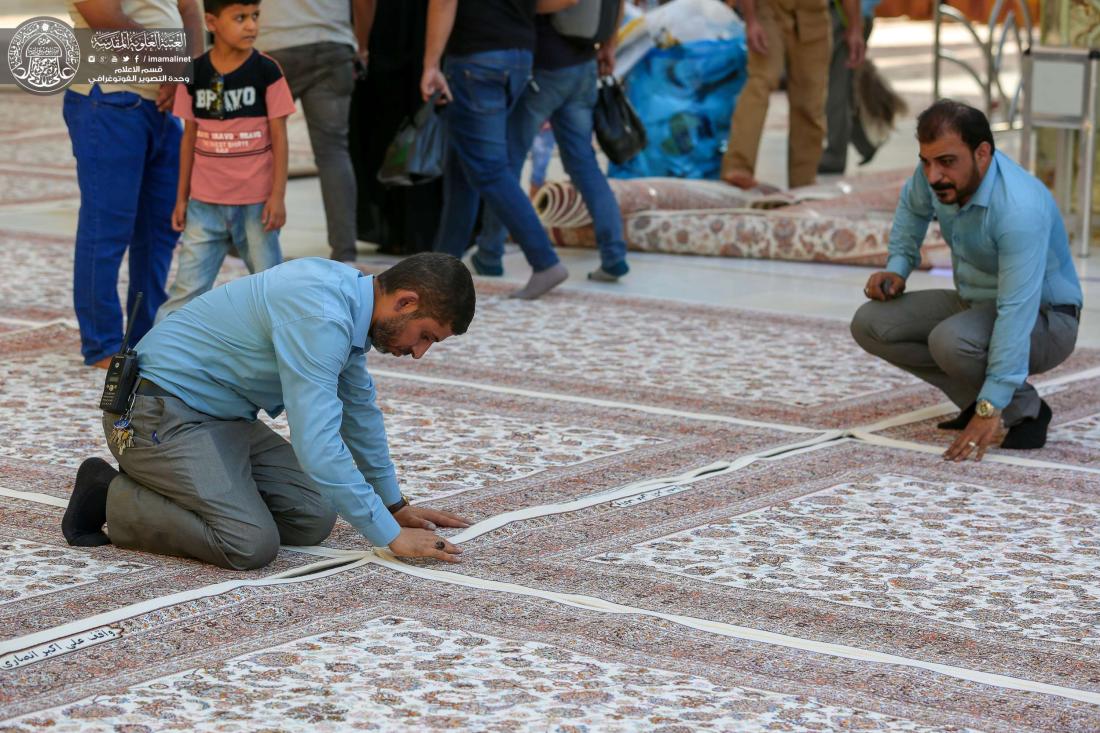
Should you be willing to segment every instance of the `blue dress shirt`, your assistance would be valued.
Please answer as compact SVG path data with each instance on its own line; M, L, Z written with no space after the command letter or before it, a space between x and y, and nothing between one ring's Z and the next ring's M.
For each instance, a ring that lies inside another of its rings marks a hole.
M152 329L136 346L141 374L196 410L223 420L255 420L260 409L275 417L286 408L293 447L302 468L340 514L376 546L388 546L401 529L386 507L400 501L399 488L365 355L374 303L373 279L345 265L324 259L309 258L291 261L212 290L183 307Z
M951 251L955 284L960 296L968 302L996 300L997 316L989 346L986 379L978 396L1003 409L1028 376L1030 337L1042 305L1082 305L1082 292L1069 247L1066 231L1054 198L1044 184L1000 152L995 153L979 187L964 206L940 204L919 165L902 190L891 231L887 269L905 278L920 264L920 247L932 217L936 217Z

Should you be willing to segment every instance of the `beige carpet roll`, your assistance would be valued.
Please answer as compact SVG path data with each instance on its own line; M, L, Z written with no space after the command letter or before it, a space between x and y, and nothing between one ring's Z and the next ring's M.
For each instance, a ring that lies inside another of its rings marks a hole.
M742 190L720 182L666 178L644 178L640 179L610 179L609 183L624 217L640 211L732 209L745 208L772 208L796 203L801 199L790 192L766 193ZM545 227L568 228L581 227L592 223L592 219L578 191L568 182L551 182L542 187L533 200L535 208Z
M886 171L773 194L738 189L719 182L670 179L641 179L609 181L622 209L625 239L630 250L698 255L828 262L884 266L892 221L900 190L910 171ZM593 223L578 192L568 183L547 183L534 202L553 242L559 246L596 247ZM931 225L922 252L922 267L950 267L950 253L936 224Z

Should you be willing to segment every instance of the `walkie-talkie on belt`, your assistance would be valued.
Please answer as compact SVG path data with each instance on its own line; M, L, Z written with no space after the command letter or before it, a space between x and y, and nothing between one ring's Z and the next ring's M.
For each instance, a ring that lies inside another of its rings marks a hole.
M99 406L105 412L122 415L128 408L130 398L135 388L138 375L138 364L136 352L129 348L129 340L134 320L143 299L143 293L139 292L136 296L133 308L129 316L122 344L118 353L112 357L109 365Z

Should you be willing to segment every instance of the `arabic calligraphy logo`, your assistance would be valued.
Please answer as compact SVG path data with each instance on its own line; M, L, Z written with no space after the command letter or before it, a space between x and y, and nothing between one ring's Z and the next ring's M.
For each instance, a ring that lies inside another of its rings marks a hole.
M8 65L17 83L26 90L38 94L49 94L57 92L67 87L75 75L80 65L80 51L76 36L69 26L53 18L44 16L30 19L19 25L8 48L7 59Z

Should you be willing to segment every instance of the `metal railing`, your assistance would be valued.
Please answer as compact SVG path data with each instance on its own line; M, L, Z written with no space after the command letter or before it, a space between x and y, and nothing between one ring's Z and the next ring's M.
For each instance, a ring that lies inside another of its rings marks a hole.
M994 130L999 131L1019 128L1019 107L1023 84L1022 75L1009 95L1001 78L1008 53L1013 51L1021 61L1024 53L1034 42L1034 28L1026 0L996 0L991 10L988 21L981 29L957 9L938 0L934 0L934 26L933 99L940 99L941 67L944 61L959 66L973 79L982 92L985 112ZM981 62L976 64L942 48L941 31L945 20L962 24L981 53ZM1003 22L998 20L1004 14Z

